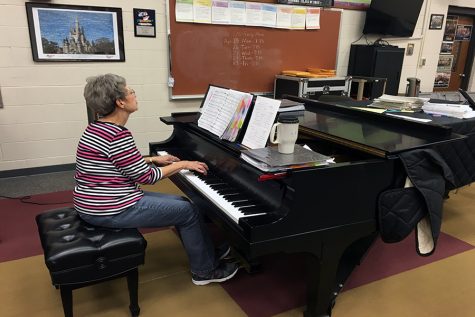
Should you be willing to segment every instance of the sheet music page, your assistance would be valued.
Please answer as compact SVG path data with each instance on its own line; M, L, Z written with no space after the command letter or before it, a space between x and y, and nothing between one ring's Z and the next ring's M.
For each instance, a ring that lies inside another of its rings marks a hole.
M206 130L210 131L214 125L221 108L225 103L228 92L228 89L224 89L219 87L210 86L206 96L205 100L201 109L201 115L198 121L198 126Z
M245 146L252 149L261 148L265 147L273 124L279 108L282 101L259 96L256 99L250 120L245 134L242 143Z
M232 118L229 123L221 138L233 142L235 141L241 128L242 128L244 122L247 115L248 110L252 101L253 97L250 93L236 92L241 94L239 102L237 107L234 113Z
M221 137L231 121L236 110L243 97L243 93L235 90L228 89L224 102L219 105L215 119L214 123L209 130L209 131L218 136Z

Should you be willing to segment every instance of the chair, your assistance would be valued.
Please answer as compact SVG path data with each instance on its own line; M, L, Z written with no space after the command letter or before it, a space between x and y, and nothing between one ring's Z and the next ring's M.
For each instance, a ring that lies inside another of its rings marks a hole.
M140 312L138 301L138 266L144 263L146 241L137 229L112 229L95 227L81 220L74 208L69 207L48 211L36 216L36 220L46 265L49 271L54 286L60 290L64 313L65 317L73 317L73 303L72 290L120 277L127 277L130 302L129 309L133 317L138 316Z

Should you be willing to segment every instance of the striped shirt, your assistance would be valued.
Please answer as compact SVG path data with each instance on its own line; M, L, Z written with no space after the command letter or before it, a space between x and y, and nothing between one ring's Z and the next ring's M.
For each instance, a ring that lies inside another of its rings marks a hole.
M143 197L143 193L138 184L152 184L159 180L162 176L161 170L157 167L146 164L136 146L130 131L124 127L105 122L97 121L89 124L79 142L76 157L76 184L74 192L74 205L77 211L92 215L109 215L118 214L134 204Z

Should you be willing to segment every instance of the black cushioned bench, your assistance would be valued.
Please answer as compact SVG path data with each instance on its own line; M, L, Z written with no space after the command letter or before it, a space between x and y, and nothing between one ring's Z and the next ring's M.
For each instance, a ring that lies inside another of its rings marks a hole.
M54 286L60 289L65 317L73 317L72 290L104 281L127 276L130 303L129 309L133 317L138 316L140 312L138 304L138 266L144 263L146 241L137 229L114 229L95 227L81 220L74 208L68 207L53 210L37 215L36 220L44 253L45 262L50 274Z

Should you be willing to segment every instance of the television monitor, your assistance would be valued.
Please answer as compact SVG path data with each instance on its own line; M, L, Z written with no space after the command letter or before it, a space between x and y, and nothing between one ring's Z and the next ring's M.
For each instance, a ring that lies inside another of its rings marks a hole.
M367 11L363 34L374 34L401 37L411 37L418 19L422 5L424 0L372 0L370 6Z

